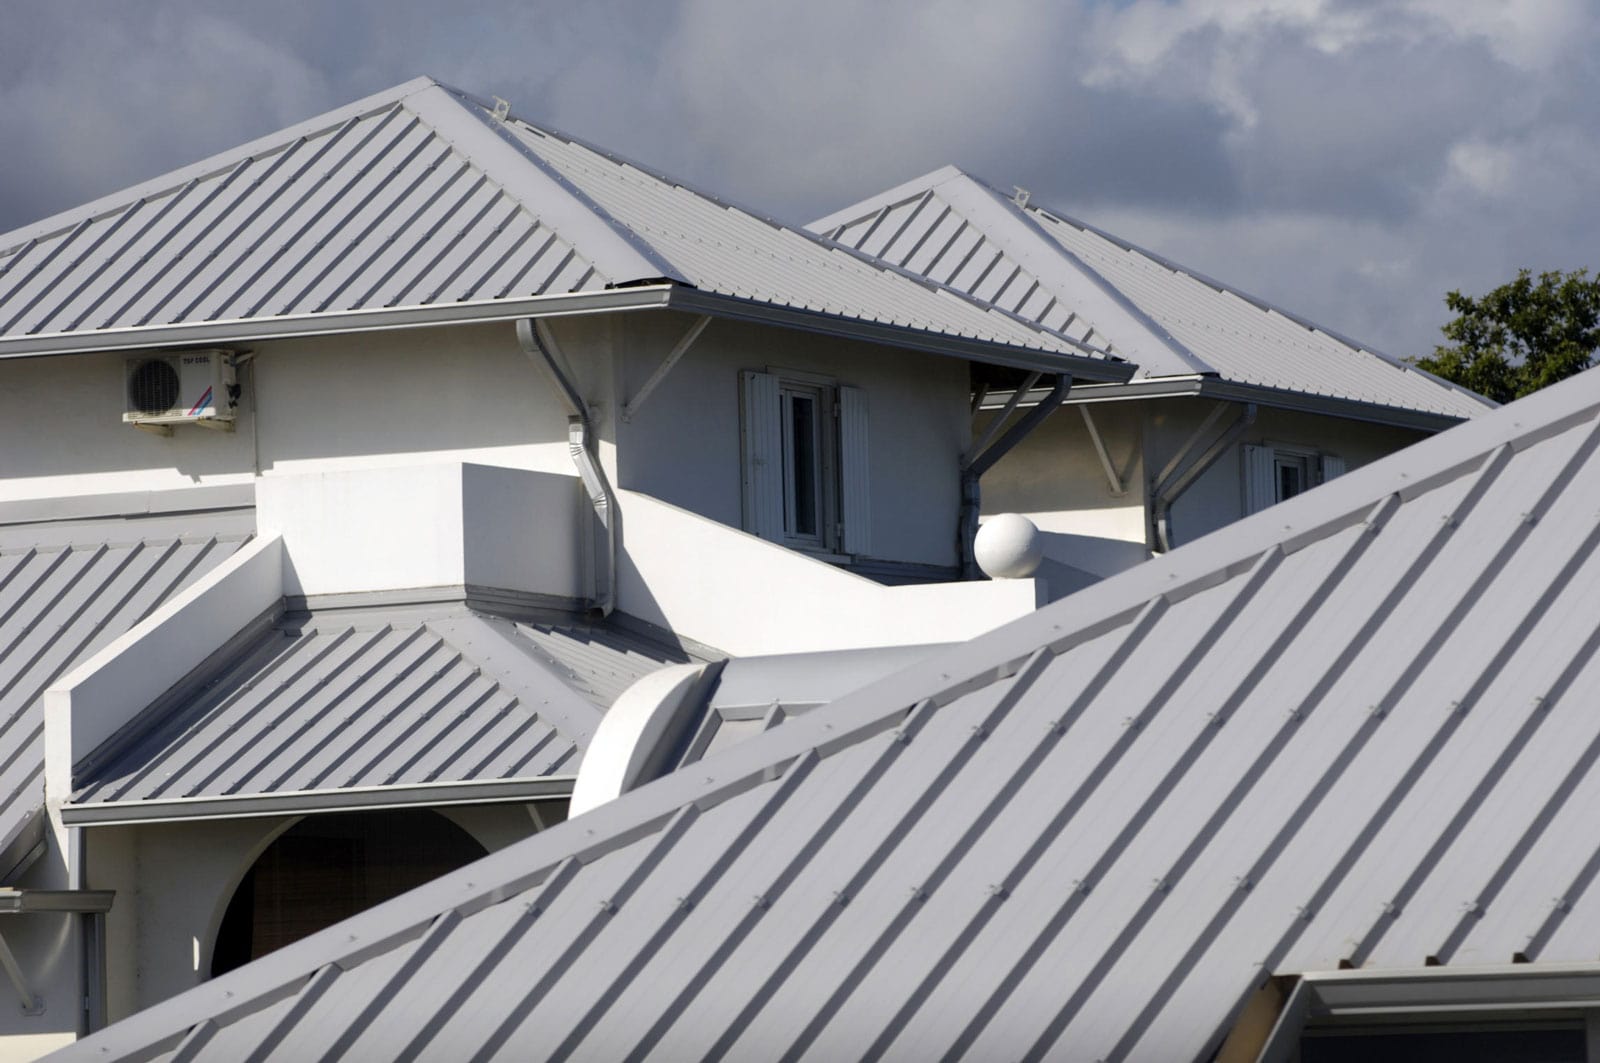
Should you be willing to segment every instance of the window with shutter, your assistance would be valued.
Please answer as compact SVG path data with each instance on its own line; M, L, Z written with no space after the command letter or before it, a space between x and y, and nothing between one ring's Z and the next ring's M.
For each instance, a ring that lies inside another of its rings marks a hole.
M1330 454L1322 454L1310 448L1281 444L1262 444L1243 446L1243 490L1245 515L1252 514L1293 497L1344 472L1343 458Z
M767 539L803 549L827 553L866 554L870 549L867 407L864 391L812 375L778 370L741 372L741 414L744 522L746 530Z

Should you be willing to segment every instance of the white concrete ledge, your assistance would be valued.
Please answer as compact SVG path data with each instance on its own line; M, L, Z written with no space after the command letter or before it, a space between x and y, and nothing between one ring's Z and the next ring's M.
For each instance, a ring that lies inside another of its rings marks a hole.
M618 491L621 531L618 564L619 610L730 654L744 656L963 641L1037 609L1042 586L1033 579L948 583L887 587L837 567L697 515L639 492Z
M279 537L255 538L212 571L57 682L44 695L47 800L64 802L72 792L74 767L158 697L181 680L248 623L275 605L282 596L283 550Z

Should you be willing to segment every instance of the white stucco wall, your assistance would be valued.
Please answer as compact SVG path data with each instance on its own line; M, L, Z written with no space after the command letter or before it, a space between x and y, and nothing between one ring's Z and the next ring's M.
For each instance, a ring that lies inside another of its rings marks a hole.
M222 917L244 873L274 839L298 821L299 817L253 818L95 828L88 833L90 887L116 889L117 897L108 919L107 1015L112 1022L204 982ZM534 834L539 827L528 805L486 805L438 809L491 852Z
M1344 458L1348 472L1426 437L1422 432L1338 418L1259 407L1256 422L1243 435L1238 444L1225 453L1189 487L1173 507L1171 522L1174 546L1189 542L1245 516L1243 494L1243 444L1278 443L1310 448ZM1209 400L1173 399L1149 403L1146 450L1149 467L1159 471L1198 426L1214 404Z
M32 1060L75 1039L80 1012L76 1006L79 998L80 916L54 913L0 916L6 942L16 957L30 989L43 1000L43 1012L33 1016L23 1015L9 980L0 974L0 1061ZM62 889L68 886L64 863L54 851L48 851L14 884L23 889Z
M631 421L614 427L621 457L617 486L634 489L737 528L741 525L740 370L798 370L865 390L869 409L872 556L891 560L946 566L955 564L955 531L959 501L959 458L970 437L968 368L963 360L725 321L713 321ZM689 316L634 316L617 336L617 374L624 400L636 393L692 322Z
M517 343L512 325L505 323L263 342L240 377L244 392L234 433L182 425L168 438L123 425L124 354L0 361L0 501L167 489L252 480L253 476L359 468L391 468L433 462L467 462L571 474L566 410ZM650 375L694 318L679 314L637 313L557 319L551 326L582 391L597 412L601 457L619 486L636 488L735 527L740 525L739 369L777 367L824 375L866 391L870 412L873 556L922 564L953 565L959 456L969 439L967 366L962 360L722 320L713 322L631 423L621 423L615 411Z

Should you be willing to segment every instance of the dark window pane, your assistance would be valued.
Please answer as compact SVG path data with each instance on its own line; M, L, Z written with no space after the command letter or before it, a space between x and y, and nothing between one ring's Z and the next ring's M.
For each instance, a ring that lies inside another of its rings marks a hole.
M795 395L791 397L791 440L794 476L790 491L793 502L794 535L813 536L818 534L816 403L812 397Z
M1299 464L1280 463L1278 467L1279 484L1278 489L1278 500L1282 501L1296 496L1304 490L1304 479L1303 470Z
M1386 1033L1337 1036L1305 1035L1300 1044L1301 1063L1583 1063L1585 1056L1584 1034L1581 1029L1555 1030L1547 1029Z

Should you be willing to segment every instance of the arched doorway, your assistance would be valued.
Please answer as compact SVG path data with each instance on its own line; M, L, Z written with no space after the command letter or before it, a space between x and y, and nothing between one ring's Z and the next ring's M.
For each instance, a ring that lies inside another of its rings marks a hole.
M425 810L385 810L308 816L271 843L246 873L225 910L212 955L210 976L215 977L486 855L487 850L457 825L436 812Z

